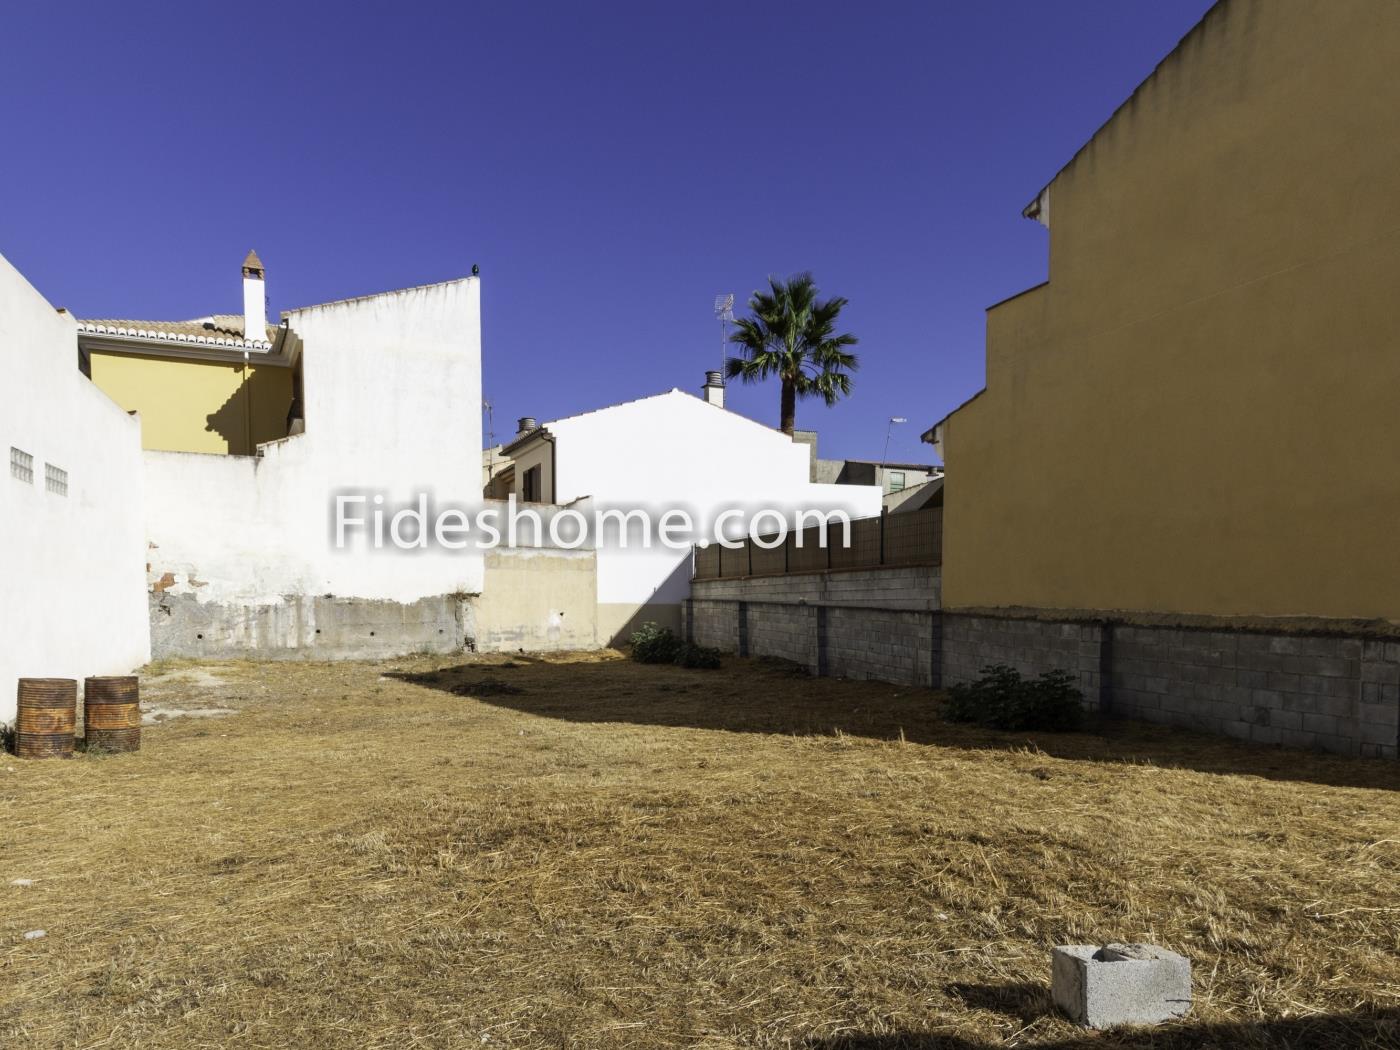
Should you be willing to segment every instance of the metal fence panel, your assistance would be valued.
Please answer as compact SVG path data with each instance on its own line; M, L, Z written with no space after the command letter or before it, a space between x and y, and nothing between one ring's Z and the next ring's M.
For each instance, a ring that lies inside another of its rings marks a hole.
M801 531L801 545L794 530L783 544L769 549L746 539L738 548L725 548L716 543L694 549L694 579L732 578L753 575L776 575L832 569L859 569L886 566L941 565L943 507L932 507L917 511L855 520L849 526L849 546L842 543L846 527L838 523L827 528L827 546L820 545L821 526L812 525ZM770 542L775 536L765 537Z

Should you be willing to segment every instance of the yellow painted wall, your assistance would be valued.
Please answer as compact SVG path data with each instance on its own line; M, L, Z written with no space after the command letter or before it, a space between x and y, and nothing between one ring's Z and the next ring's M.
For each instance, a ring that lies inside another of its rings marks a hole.
M1390 0L1330 0L1323 10L1309 0L1229 0L1219 5L1050 186L1050 281L988 313L986 392L946 421L943 450L950 468L945 500L944 597L948 606L1157 611L1228 616L1400 617L1400 120L1400 4Z
M95 351L90 354L92 381L125 410L140 413L143 447L152 450L237 454L253 454L257 444L287 436L287 417L292 397L292 369L284 367L250 366L245 376L243 364L183 360Z

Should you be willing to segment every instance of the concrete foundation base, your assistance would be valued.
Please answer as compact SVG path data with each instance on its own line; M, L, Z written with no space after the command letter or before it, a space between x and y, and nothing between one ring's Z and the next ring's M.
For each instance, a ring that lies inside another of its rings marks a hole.
M1094 1029L1125 1025L1157 1024L1187 1014L1191 1004L1190 960L1178 954L1152 945L1134 944L1111 944L1102 948L1090 945L1068 945L1054 948L1052 959L1052 996L1055 1003L1071 1020Z
M218 659L385 659L419 652L450 653L473 647L475 639L473 596L440 595L410 603L324 596L293 595L276 604L236 605L197 601L194 595L150 594L152 658L184 657Z

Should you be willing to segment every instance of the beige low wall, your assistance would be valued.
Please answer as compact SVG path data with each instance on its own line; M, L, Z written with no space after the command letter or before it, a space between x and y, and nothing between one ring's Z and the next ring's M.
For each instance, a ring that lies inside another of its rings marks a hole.
M495 550L486 553L483 590L475 605L475 640L478 651L525 651L595 649L599 644L595 552L516 548Z
M679 634L682 624L682 612L680 603L604 603L597 606L597 627L599 644L603 646L620 646L628 643L633 633L645 622L654 622Z

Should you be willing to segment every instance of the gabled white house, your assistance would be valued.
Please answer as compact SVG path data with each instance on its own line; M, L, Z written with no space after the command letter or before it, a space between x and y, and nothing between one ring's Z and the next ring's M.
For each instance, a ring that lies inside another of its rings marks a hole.
M881 509L881 487L812 483L809 449L782 432L725 409L719 373L710 373L700 398L678 389L535 426L533 419L521 420L521 432L500 451L512 463L508 471L494 471L492 495L512 494L520 501L567 505L586 498L596 507L686 507L698 524L711 525L718 513L731 508L774 508L790 521L802 509L840 509L852 518L877 516ZM598 637L603 644L624 640L637 625L650 619L678 629L681 603L689 596L691 563L689 551L620 549L600 543L597 555Z

